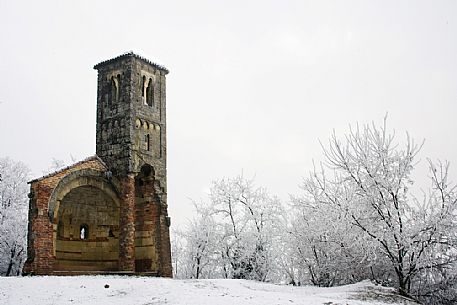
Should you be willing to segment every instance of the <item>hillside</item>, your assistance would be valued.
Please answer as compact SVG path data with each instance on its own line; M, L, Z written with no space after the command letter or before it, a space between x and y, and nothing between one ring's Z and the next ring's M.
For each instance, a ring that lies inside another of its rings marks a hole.
M401 304L416 304L396 295L392 289L378 287L367 281L352 285L330 288L323 288L306 286L300 287L285 286L242 280L180 280L144 277L98 276L79 276L67 277L7 277L0 278L0 304L32 305L64 304L105 305L123 305L132 304L145 305L162 304L185 305L225 304L234 305L238 304L249 305L260 304L265 305L318 304L332 305L341 304L362 305Z

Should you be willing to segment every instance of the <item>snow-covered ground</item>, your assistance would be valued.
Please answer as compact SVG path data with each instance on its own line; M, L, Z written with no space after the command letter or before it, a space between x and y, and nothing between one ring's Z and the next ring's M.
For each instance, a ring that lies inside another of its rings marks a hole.
M324 305L349 304L366 305L397 304L415 304L395 295L392 289L378 287L367 281L342 287L324 288L306 286L298 287L276 285L244 280L180 280L145 277L99 276L74 276L70 277L42 276L38 277L0 277L0 305L11 304L20 305L24 304L41 305L57 304L112 305L120 304L125 305L133 304L138 305L169 304L178 305L183 304L210 305L221 304L235 305L239 304L246 305L284 305L304 304L311 305L315 304Z

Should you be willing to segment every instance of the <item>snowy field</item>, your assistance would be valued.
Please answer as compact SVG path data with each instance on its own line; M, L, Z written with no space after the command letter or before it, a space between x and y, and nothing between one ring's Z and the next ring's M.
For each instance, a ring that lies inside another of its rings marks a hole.
M67 304L126 305L130 304L141 305L166 304L180 305L189 304L203 305L208 304L249 305L260 304L265 305L318 304L322 305L351 304L357 305L406 304L415 304L395 295L391 289L378 287L367 281L352 285L330 288L284 286L243 280L180 280L144 277L95 276L50 277L0 277L0 304L31 305Z

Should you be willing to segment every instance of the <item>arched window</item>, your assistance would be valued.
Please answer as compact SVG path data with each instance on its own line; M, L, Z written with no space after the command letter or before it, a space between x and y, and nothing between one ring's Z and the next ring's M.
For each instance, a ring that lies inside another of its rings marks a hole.
M116 88L116 83L113 76L111 78L111 84L110 101L110 105L114 104L115 102L117 89Z
M120 88L121 80L121 76L119 73L116 78L116 95L115 99L116 103L119 102L120 96Z
M116 77L112 76L110 80L110 91L109 106L110 106L117 103L119 99L119 88L121 75L120 77L119 73Z
M143 101L144 104L146 104L145 98L146 84L146 78L144 75L142 78L141 89Z
M146 102L148 106L154 107L154 93L153 82L152 78L149 78L148 84L146 90Z
M87 240L89 236L89 230L88 225L84 224L83 223L80 227L80 239L83 240Z

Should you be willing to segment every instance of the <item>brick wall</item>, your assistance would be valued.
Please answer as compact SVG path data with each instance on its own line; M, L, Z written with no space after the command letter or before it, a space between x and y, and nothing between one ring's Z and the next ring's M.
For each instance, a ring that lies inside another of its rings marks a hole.
M54 269L55 260L54 247L54 233L57 224L53 224L49 216L49 204L52 193L61 180L70 173L85 169L91 169L99 171L106 171L106 166L96 157L92 157L52 174L32 181L30 182L31 186L29 209L28 253L28 258L24 267L24 273L43 274L50 274Z

